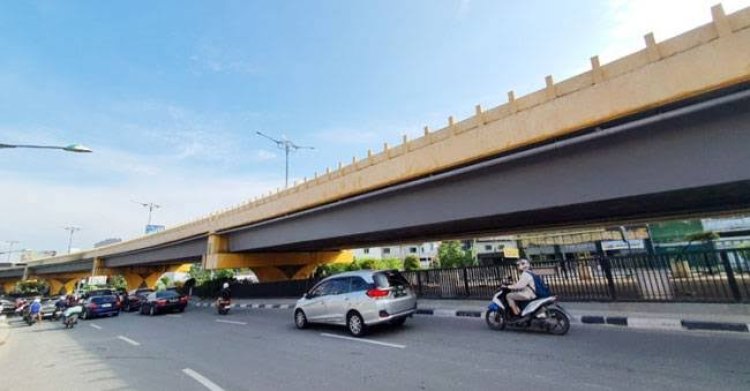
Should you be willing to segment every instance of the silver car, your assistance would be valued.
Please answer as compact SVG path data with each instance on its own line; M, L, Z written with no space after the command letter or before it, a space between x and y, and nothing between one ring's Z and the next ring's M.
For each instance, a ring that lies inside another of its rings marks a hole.
M296 326L301 329L306 327L309 323L323 323L345 325L353 336L363 336L368 326L385 323L396 325L403 325L407 318L415 313L417 305L417 297L407 280L396 270L382 271L362 270L343 273L328 277L317 284L297 302L294 311L294 318Z

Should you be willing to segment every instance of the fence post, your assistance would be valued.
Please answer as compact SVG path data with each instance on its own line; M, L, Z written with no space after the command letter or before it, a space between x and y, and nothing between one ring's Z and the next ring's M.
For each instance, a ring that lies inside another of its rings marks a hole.
M600 258L600 264L605 274L607 281L608 291L610 296L613 301L617 300L617 294L610 263L609 259L605 256Z
M729 287L731 291L733 297L736 302L741 302L741 295L733 270L729 261L728 255L726 251L721 251L720 256L727 278Z
M465 266L463 269L463 273L465 289L465 293L467 297L469 297L471 293L470 292L468 277L467 273L467 269Z
M418 296L421 297L422 297L422 290L421 271L419 270L416 271L417 280L417 284Z

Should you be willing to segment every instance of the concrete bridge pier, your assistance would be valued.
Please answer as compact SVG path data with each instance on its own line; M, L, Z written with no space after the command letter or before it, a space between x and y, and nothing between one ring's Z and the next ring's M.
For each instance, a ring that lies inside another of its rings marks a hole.
M261 282L283 281L293 279L307 279L319 265L331 263L351 263L353 259L353 252L349 251L284 252L244 253L234 253L229 251L229 242L226 236L214 234L208 236L207 251L202 260L203 267L207 270L214 270L232 268L251 268Z

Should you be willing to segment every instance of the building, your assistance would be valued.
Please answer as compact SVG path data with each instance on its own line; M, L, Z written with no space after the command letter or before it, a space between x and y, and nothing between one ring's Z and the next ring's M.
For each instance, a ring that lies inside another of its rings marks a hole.
M358 260L365 259L381 259L396 258L402 260L411 255L415 256L419 259L421 268L426 268L430 267L433 261L437 256L437 252L440 242L425 242L421 243L404 244L391 246L362 248L354 249L354 258Z

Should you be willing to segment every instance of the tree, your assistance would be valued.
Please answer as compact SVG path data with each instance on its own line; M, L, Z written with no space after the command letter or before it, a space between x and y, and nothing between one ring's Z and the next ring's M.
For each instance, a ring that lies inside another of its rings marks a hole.
M420 264L419 260L416 256L412 255L410 255L404 258L403 265L405 270L416 270L420 269Z
M119 290L119 289L126 290L127 288L127 282L123 275L117 275L113 276L111 280L111 285Z
M467 266L474 266L474 258L471 252L463 249L459 241L443 241L438 248L438 259L441 268L451 268Z
M211 279L210 272L206 270L200 265L194 263L188 272L189 277L195 280L195 285L198 286Z

